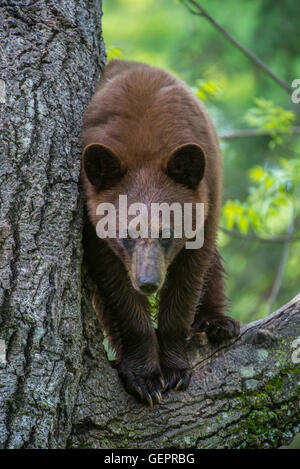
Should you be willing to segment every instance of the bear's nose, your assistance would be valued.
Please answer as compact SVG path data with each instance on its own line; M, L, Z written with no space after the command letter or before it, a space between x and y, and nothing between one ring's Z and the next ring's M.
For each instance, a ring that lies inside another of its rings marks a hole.
M156 292L158 289L160 285L160 284L159 280L154 277L143 277L139 279L138 286L141 291L146 295L150 295Z

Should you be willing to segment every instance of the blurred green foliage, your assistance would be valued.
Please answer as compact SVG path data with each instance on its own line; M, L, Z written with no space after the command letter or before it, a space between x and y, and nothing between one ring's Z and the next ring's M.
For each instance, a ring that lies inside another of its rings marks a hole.
M140 61L164 68L186 81L200 99L204 100L220 135L251 127L257 128L260 132L268 130L271 135L236 139L221 142L224 173L224 202L221 225L231 230L237 230L242 234L249 234L264 237L285 236L293 220L295 236L300 236L300 137L291 133L291 125L299 125L300 104L293 104L288 93L257 68L203 18L190 14L182 2L178 0L104 0L103 30L109 58L121 58ZM218 0L201 0L200 4L207 9L211 16L233 35L236 39L258 56L279 76L290 84L295 79L300 77L299 31L300 3L296 0L281 2L274 0L245 0L241 2L226 0L226 4ZM231 303L232 314L243 322L254 320L266 315L270 307L269 299L275 281L283 250L283 243L266 243L230 236L220 231L219 244L228 274L228 293ZM291 243L287 262L278 296L273 306L277 307L291 299L300 289L300 241Z
M291 125L296 120L296 116L294 112L290 110L286 110L279 106L275 106L273 102L262 98L256 98L255 101L256 107L250 109L246 114L245 119L251 127L255 127L262 132L265 130L270 132L271 139L269 145L270 149L274 149L276 145L282 145L284 141L284 134L291 134Z

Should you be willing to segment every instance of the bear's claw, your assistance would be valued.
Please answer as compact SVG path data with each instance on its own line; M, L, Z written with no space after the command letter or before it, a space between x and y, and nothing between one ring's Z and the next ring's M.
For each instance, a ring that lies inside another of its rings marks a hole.
M118 370L119 376L123 383L125 388L128 393L133 395L140 401L144 403L147 402L151 408L156 403L161 403L162 399L162 385L164 382L161 377L160 370L148 371L139 374L128 367L122 366L115 366Z
M168 368L163 368L164 379L166 384L165 385L164 391L174 388L177 390L183 391L187 389L189 385L192 374L192 370L188 368L184 369L179 369L167 367Z

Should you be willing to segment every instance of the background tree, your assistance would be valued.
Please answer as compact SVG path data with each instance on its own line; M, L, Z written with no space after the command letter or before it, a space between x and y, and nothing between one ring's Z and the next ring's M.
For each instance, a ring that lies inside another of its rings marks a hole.
M108 365L98 322L91 305L92 286L81 263L82 255L81 235L83 222L82 203L78 187L81 154L80 141L82 115L104 66L105 56L101 32L101 0L88 0L38 0L10 1L0 2L0 106L1 118L0 213L0 446L6 448L62 448L66 447L129 448L277 447L290 439L299 429L299 342L300 302L298 297L271 317L245 327L241 336L236 342L217 351L210 348L202 334L190 345L196 373L188 392L182 393L173 391L164 396L163 404L152 409L139 404L123 390L115 371ZM155 34L144 28L144 37L155 38Z

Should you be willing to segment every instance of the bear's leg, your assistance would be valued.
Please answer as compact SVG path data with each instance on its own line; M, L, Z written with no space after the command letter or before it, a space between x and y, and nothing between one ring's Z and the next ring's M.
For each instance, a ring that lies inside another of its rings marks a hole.
M106 241L98 238L92 225L86 220L84 227L84 254L89 273L95 284L97 285L93 299L93 305L96 311L103 329L106 333L111 347L115 350L117 358L115 365L127 391L135 396L140 400L152 404L161 400L162 376L159 361L158 344L157 337L150 318L149 307L147 299L133 290L129 276L123 264L109 247Z
M117 370L127 392L144 402L148 402L151 406L156 402L160 403L162 398L161 393L164 384L159 363L157 338L150 319L148 315L137 302L135 303L132 297L130 301L130 311L127 310L126 301L120 303L115 307L113 303L106 305L97 288L96 288L93 299L93 305L103 329L105 330L110 345L116 353L116 361L112 363ZM130 297L129 291L127 296Z
M201 275L194 274L197 263L193 258L195 254L188 251L184 251L178 255L173 264L169 267L165 283L160 293L160 303L157 334L159 343L160 355L160 363L165 383L165 389L174 388L183 390L188 387L192 373L188 357L188 338L191 332L191 324L193 320L195 311L202 282Z
M224 311L226 307L227 299L225 294L224 271L220 254L216 251L213 261L205 277L204 290L196 309L195 318L192 327L196 333L205 331L211 343L217 346L223 342L234 338L238 336L240 331L239 323L235 320L225 315Z

